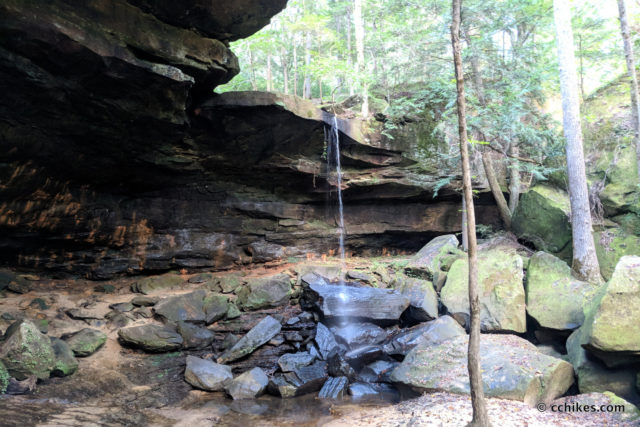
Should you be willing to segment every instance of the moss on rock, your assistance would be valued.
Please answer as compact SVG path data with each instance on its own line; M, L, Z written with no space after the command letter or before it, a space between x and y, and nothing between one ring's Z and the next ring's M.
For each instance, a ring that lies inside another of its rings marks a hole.
M594 240L601 273L606 280L610 279L618 262L623 256L630 255L640 256L640 237L631 235L620 229L610 229L594 233Z

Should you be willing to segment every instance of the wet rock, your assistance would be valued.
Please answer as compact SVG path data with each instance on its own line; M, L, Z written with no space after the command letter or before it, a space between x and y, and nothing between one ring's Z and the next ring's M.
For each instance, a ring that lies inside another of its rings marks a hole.
M258 416L263 414L269 410L270 408L269 404L252 399L241 399L232 401L229 406L231 410L237 413L253 416Z
M199 389L210 391L223 391L226 384L233 379L232 371L230 366L223 365L207 360L191 356L187 356L186 360L185 379L191 385Z
M51 376L57 376L61 377L73 374L78 369L78 362L74 355L74 353L66 342L58 338L50 337L51 343L55 356L55 362L54 367L51 372Z
M281 331L281 324L277 320L270 316L266 316L253 328L245 335L232 347L223 354L217 359L217 363L227 363L241 358L251 353L256 349L266 343Z
M135 296L131 301L132 304L136 306L143 307L149 307L154 305L159 301L159 297L149 296Z
M393 361L382 360L378 360L374 362L369 364L362 369L358 375L359 380L366 382L391 382L390 377L391 372L399 365L399 362Z
M166 352L176 350L182 346L183 340L181 336L173 329L167 326L162 326L150 324L146 325L123 328L118 331L119 339L124 343L133 347L141 349L150 352Z
M338 351L338 345L332 332L322 323L318 323L317 326L315 338L315 341L317 345L317 349L321 356L322 360L327 360L330 356Z
M166 322L176 323L179 321L186 321L196 323L204 323L207 318L204 308L204 300L207 293L203 290L198 290L190 293L161 299L153 308L154 312Z
M205 312L205 323L209 324L221 319L226 315L229 309L228 296L219 294L208 294L203 303L203 308Z
M215 334L209 330L187 322L179 321L176 326L178 333L182 336L183 340L182 347L186 349L204 349L211 346L215 338Z
M367 284L371 284L374 282L374 278L369 274L363 271L357 270L351 270L347 271L347 278L360 281L365 283Z
M70 336L64 338L76 357L85 357L90 355L97 351L106 341L107 337L104 333L94 329L89 328L85 328Z
M13 395L19 395L28 394L32 393L36 391L36 386L38 378L34 375L33 375L23 380L17 380L14 378L10 378L6 390L6 394Z
M586 338L584 335L585 328L581 327L572 333L570 337L566 340L566 345L568 361L573 365L577 380L578 388L580 393L605 392L611 392L628 400L635 401L640 400L640 396L636 384L636 378L637 368L633 367L627 367L609 368L599 359L585 350L582 345Z
M498 335L488 334L482 336L480 344L480 362L483 375L484 392L487 397L505 398L522 401L531 406L541 402L548 403L565 393L574 381L572 365L564 361L539 353L534 345L525 340L513 335ZM405 359L391 374L391 380L410 386L417 390L442 391L465 394L469 394L469 384L467 366L467 358L468 336L461 336L444 341L437 345L420 344L409 353Z
M611 367L636 361L640 361L640 336L637 331L637 327L640 322L640 257L634 256L624 256L620 260L608 284L602 289L587 313L584 326L584 339L583 346L589 351L593 353Z
M465 331L456 320L449 316L443 316L437 319L402 331L392 337L384 344L383 349L386 354L391 355L400 355L404 356L411 350L416 347L419 343L424 342L431 345L439 344L454 337L466 335Z
M322 388L319 393L318 397L322 399L342 399L348 390L348 381L347 377L329 377L324 384Z
M304 274L301 278L301 283L307 286L318 285L320 286L325 285L329 285L330 281L321 275L314 272Z
M279 358L278 363L282 372L288 372L295 371L297 368L310 365L315 360L315 356L312 355L307 352L301 352L297 353L289 353L285 354Z
M238 299L237 304L241 306L244 310L255 310L268 307L276 307L287 303L292 292L291 285L291 278L285 274L280 274L272 276L246 279L246 284L238 293Z
M168 290L177 289L184 283L183 277L176 274L171 273L163 275L148 277L137 281L132 286L132 291L144 294L149 294Z
M345 376L352 382L356 377L356 373L352 366L344 359L344 357L336 353L332 354L327 361L329 375L336 377Z
M370 323L348 323L347 325L331 328L331 330L336 339L352 349L358 347L368 344L377 344L382 342L386 339L387 335L386 331L378 326Z
M383 351L381 346L371 345L373 346L366 346L354 349L344 354L345 359L351 366L358 367L367 364L379 358L383 355Z
M226 384L225 390L234 400L245 399L252 399L262 394L268 385L269 379L262 369L257 367L240 375Z
M405 268L408 273L428 280L435 280L441 272L442 259L451 254L458 254L458 240L455 235L443 235L433 239L418 252L408 263Z
M40 332L37 327L31 321L22 319L15 322L6 330L4 337L4 341L0 342L0 359L11 375L19 381L34 376L40 379L47 379L55 365L55 353L53 349L49 338Z
M478 281L481 311L481 331L508 331L521 333L526 331L525 294L523 283L523 262L521 257L515 253L498 248L482 251L478 254ZM469 314L468 289L468 259L458 259L452 265L441 293L441 300L451 314L467 319Z
M329 285L311 284L304 289L300 305L305 309L315 309L322 313L325 318L350 318L359 319L378 324L389 324L396 323L402 313L409 305L409 299L395 291L391 290L365 287L356 287L336 285Z
M298 396L320 390L324 383L328 377L326 362L318 361L313 364L308 366L301 366L296 368L293 372L285 373L284 377L287 381L289 383L295 387L295 395Z
M380 394L380 390L373 385L368 383L356 382L349 385L349 393L353 399L359 399L376 396Z
M530 258L527 271L526 289L527 313L537 321L541 327L559 330L570 330L578 328L584 321L584 308L593 298L600 286L580 281L572 277L571 269L565 262L550 254L543 252L538 252Z
M407 278L397 286L397 290L403 295L410 299L410 304L405 314L408 321L415 322L423 322L438 318L438 297L432 283L427 280Z
M287 398L296 396L297 387L287 381L284 374L277 373L270 380L268 386L268 390L270 394L284 398Z

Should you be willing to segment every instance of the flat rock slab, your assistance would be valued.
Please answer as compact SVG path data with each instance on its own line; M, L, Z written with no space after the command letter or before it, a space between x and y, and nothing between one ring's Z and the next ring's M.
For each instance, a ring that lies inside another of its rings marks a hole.
M345 325L332 328L331 329L336 339L351 348L361 347L361 346L381 343L387 338L387 332L379 326L369 323L357 322L359 323L349 323Z
M374 361L379 358L383 355L383 350L381 346L374 345L372 346L367 346L358 348L345 353L344 357L347 362L351 365L357 368L362 365L367 364Z
M327 285L314 283L309 285L304 289L301 304L305 309L315 309L321 312L325 318L359 319L373 323L387 325L397 323L401 315L409 305L409 298L393 290L364 287L357 287L338 285Z
M222 365L209 360L199 358L192 356L187 356L185 374L185 381L199 389L210 391L223 391L226 384L233 379L232 371L230 366Z
M217 363L227 363L241 358L251 353L259 347L266 343L281 331L281 323L269 315L262 320L234 345L217 359Z
M342 399L348 391L348 385L349 383L347 377L329 377L326 381L320 391L318 397L324 399Z
M538 352L535 346L524 339L511 335L482 335L480 342L480 362L483 375L484 392L486 396L522 401L531 406L542 402L547 403L564 394L573 383L574 375L572 366L567 362ZM468 336L460 336L436 345L425 343L420 344L410 352L402 363L391 373L392 381L407 385L421 391L443 391L464 394L469 394L469 383L467 367L467 358Z
M269 383L269 379L262 369L257 367L240 375L226 384L225 388L226 392L235 400L244 399L252 399L257 397L265 391Z
M320 355L323 360L328 360L331 355L338 352L339 350L337 342L332 332L322 323L318 323L316 330L315 341L318 347L317 348Z
M86 357L96 352L107 340L107 335L100 331L89 328L85 328L81 330L65 339L65 340L73 352L76 357Z
M268 307L275 307L287 303L292 291L291 286L291 278L286 274L272 275L274 276L255 278L246 278L246 285L238 292L238 304L246 310L255 310Z
M204 323L206 319L206 314L204 308L204 300L207 294L203 289L197 291L181 295L164 298L154 305L153 309L155 313L167 322L177 323L179 321L185 321L197 323Z
M119 338L122 342L131 346L137 348L150 352L168 352L181 348L183 341L183 337L170 327L150 324L146 325L123 328L118 331Z

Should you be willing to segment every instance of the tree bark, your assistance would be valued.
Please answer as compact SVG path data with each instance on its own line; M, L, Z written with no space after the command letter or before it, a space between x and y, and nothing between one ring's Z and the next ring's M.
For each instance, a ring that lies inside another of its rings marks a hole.
M249 55L249 60L250 72L252 89L255 91L257 90L257 85L255 71L253 57L251 48L250 47L248 51Z
M311 39L311 35L308 31L305 35L305 72L303 90L303 98L307 99L311 99L311 76L309 70L310 65L311 61L311 48L312 44Z
M273 87L272 74L271 59L271 54L267 54L267 90L268 92L272 91Z
M294 71L293 88L293 94L297 97L298 81L298 67L297 50L297 46L294 41L293 52L293 67Z
M289 65L287 57L287 53L284 47L282 48L281 49L281 61L283 73L283 92L286 94L290 93L289 92L289 71L288 69Z
M349 15L347 21L347 67L350 71L352 67L352 33L351 35L352 26L350 12L348 12ZM349 94L350 96L354 95L354 86L353 79L349 79Z
M618 0L618 4L622 37L623 39L625 55L628 73L631 80L631 94L632 116L634 135L634 141L636 149L639 179L640 179L640 105L638 83L635 65L633 47L627 17L626 6L624 0Z
M519 165L517 158L519 157L519 149L518 145L512 142L509 148L509 209L512 215L513 215L517 207L519 200L521 183Z
M592 282L601 282L601 276L592 233L592 224L587 187L580 116L578 89L569 3L565 0L554 0L554 14L558 52L562 101L564 135L566 140L567 173L568 174L573 244L573 257L572 268L577 278Z
M364 48L364 39L365 35L364 30L364 23L362 15L362 0L355 0L354 5L354 21L356 41L357 61L357 67L359 79L362 83L362 94L363 100L361 113L363 117L368 117L369 112L368 101L368 84L364 75L366 69L365 65Z
M498 207L499 213L504 225L505 230L510 231L511 229L511 213L495 173L489 154L486 150L482 150L482 161L489 186Z
M468 250L468 245L467 214L466 203L465 198L463 193L462 202L462 220L461 218L462 224L462 246L464 251L467 252Z
M463 187L467 216L467 229L469 249L468 253L469 275L470 329L468 353L468 367L473 413L471 425L484 427L490 425L484 395L479 357L480 335L480 309L477 279L477 248L474 205L473 198L466 126L466 109L464 91L464 75L462 65L460 42L460 28L461 0L452 0L452 16L451 35L456 79L458 123L460 150L463 178Z

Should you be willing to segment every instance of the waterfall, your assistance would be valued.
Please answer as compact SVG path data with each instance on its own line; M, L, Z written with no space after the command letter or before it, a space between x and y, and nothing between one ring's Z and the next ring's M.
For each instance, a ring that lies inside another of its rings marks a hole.
M340 156L340 148L339 133L337 117L334 114L330 130L327 136L327 167L328 165L327 177L329 177L335 167L337 194L338 210L338 224L339 246L339 253L342 265L344 265L345 261L344 234L345 234L344 221L344 213L342 195L342 176Z

